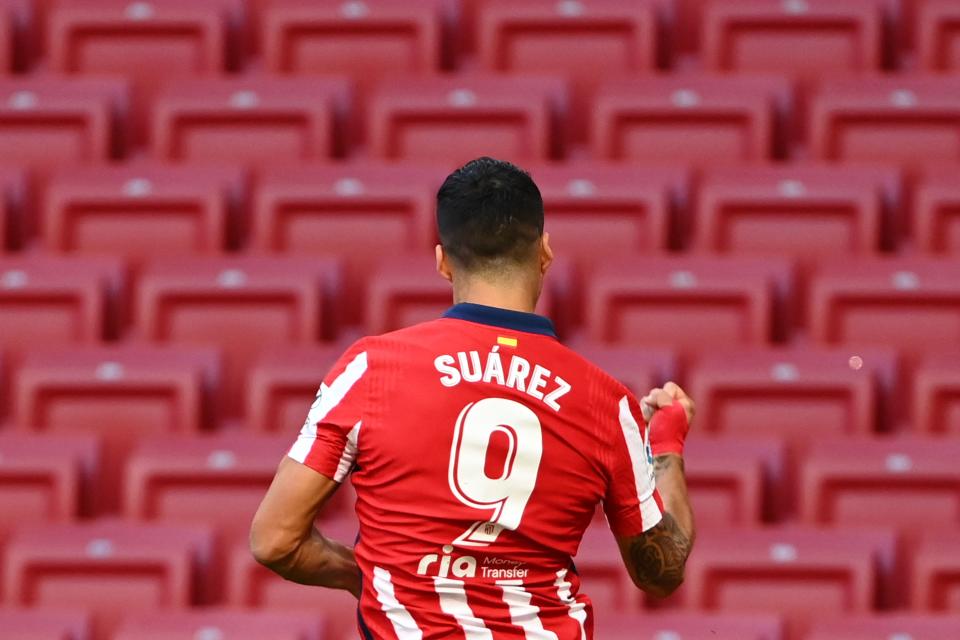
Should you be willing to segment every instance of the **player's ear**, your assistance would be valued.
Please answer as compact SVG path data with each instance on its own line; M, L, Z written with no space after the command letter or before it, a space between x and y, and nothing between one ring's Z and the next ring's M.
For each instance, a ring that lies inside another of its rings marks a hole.
M549 242L549 232L544 231L541 239L540 258L540 266L541 274L545 274L552 263L554 258L554 254Z
M447 257L441 245L437 244L435 248L436 262L436 267L438 272L443 278L449 282L453 281L453 275L448 262Z

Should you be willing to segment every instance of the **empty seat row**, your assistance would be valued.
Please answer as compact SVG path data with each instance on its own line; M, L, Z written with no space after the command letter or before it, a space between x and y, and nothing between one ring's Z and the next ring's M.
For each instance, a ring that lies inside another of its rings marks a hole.
M872 77L825 81L812 100L804 126L790 126L790 84L777 77L692 75L642 76L606 82L590 97L589 126L573 126L565 107L566 86L560 77L541 76L503 77L469 74L463 76L393 77L378 84L364 103L363 118L348 108L350 89L344 81L327 77L309 81L262 76L172 81L145 105L131 98L123 81L108 79L53 79L48 76L0 82L0 147L8 164L47 167L68 163L99 162L130 156L146 138L153 158L176 162L289 163L366 154L380 159L435 162L449 168L481 154L527 161L562 159L570 146L585 142L593 158L632 163L726 164L808 156L831 162L889 162L912 166L958 162L957 123L960 112L960 80L953 77ZM45 136L45 145L21 143L26 133Z

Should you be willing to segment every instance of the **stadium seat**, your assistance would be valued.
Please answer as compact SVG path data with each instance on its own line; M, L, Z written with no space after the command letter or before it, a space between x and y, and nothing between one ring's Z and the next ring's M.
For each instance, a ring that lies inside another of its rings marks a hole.
M960 356L955 352L928 355L923 358L913 372L912 407L910 415L917 432L955 437L960 435Z
M896 366L895 354L886 350L858 350L862 369L851 369L848 350L799 348L752 350L715 350L700 357L690 369L686 382L691 396L696 399L703 430L729 435L786 437L793 442L812 442L826 436L848 434L868 435L876 432L887 417L878 415L882 407L881 398L891 386Z
M918 40L920 64L922 68L930 71L953 72L960 70L960 7L952 0L926 0L921 6L919 18L919 30L920 36Z
M265 640L326 640L323 632L324 622L319 616L308 614L239 611L222 609L200 611L153 613L146 613L125 618L110 640Z
M346 112L349 93L343 81L333 78L319 78L306 82L296 79L269 77L248 77L177 81L164 86L154 101L152 119L152 147L155 157L169 161L244 163L255 166L327 159L339 153L339 131Z
M719 253L792 256L809 263L825 256L869 255L892 245L894 241L892 212L899 177L892 171L854 167L802 166L718 168L708 172L698 186L694 248L704 251Z
M47 608L0 608L0 628L17 640L91 640L89 616L81 611L65 611L62 607L51 606Z
M916 246L923 252L933 254L947 254L954 257L960 257L960 186L956 178L956 171L947 169L943 171L927 173L915 188L913 196L912 221L914 225L913 236Z
M13 415L15 423L53 437L63 434L90 433L101 438L103 446L102 469L95 487L95 511L114 510L120 505L122 470L131 449L140 437L151 434L196 433L214 418L213 394L219 373L217 354L208 350L132 345L124 346L82 347L31 352L26 355L15 379L15 403Z
M473 158L485 155L518 161L545 160L562 155L562 146L556 120L564 116L562 105L565 98L565 86L559 78L474 76L419 78L412 77L383 81L370 97L367 132L368 144L374 157L396 160L434 162L451 169Z
M0 79L0 152L6 164L39 169L74 163L106 161L123 155L125 143L125 129L129 100L127 87L122 81L113 79L66 79L41 76L28 79Z
M220 348L224 356L224 373L222 387L223 412L230 417L237 417L243 411L243 382L249 363L265 349L294 344L309 344L332 336L335 326L335 301L339 296L339 267L329 260L313 258L226 257L154 261L141 275L137 299L137 317L139 334L148 340L163 343L201 344Z
M358 164L266 170L260 174L252 204L253 214L251 246L256 251L294 255L332 255L341 260L344 268L343 305L344 320L354 324L361 320L367 271L370 267L370 257L416 252L431 253L435 242L435 210L436 192L446 172L429 168L371 164Z
M904 355L915 356L920 353L941 351L956 346L960 337L960 264L956 261L925 259L888 259L839 262L819 268L811 280L808 305L810 334L819 342L830 344L849 343L898 347Z
M115 334L115 308L122 282L121 268L113 259L91 258L77 259L11 256L0 259L0 348L6 349L8 355L18 355L32 346L50 346L73 343L93 343Z
M606 615L598 617L595 623L596 637L605 640L786 640L781 620L775 616L765 615L682 613L644 613L631 615Z
M911 608L916 611L933 611L960 614L960 547L955 530L938 533L928 533L923 536L920 543L912 547L909 559L911 592L910 597Z
M806 522L837 524L849 526L898 526L906 533L917 533L917 523L923 522L922 531L940 529L951 530L960 526L960 471L955 463L960 456L960 440L900 438L888 440L857 438L848 440L830 439L817 441L801 465L801 515Z
M25 202L27 191L23 172L13 168L0 168L0 254L19 246L22 238L24 227L28 221L24 211Z
M929 164L954 163L960 160L960 79L944 77L878 77L858 79L853 78L824 83L812 102L809 134L812 153L818 159L840 162L879 162L898 163L913 167Z
M848 616L828 621L817 621L813 623L811 631L802 640L943 640L947 638L960 637L960 616L937 616L902 613L888 613L874 616Z
M3 569L5 599L9 605L65 608L80 607L93 613L93 632L91 640L108 640L119 619L126 615L142 611L184 608L203 600L203 573L210 551L210 539L205 529L102 521L97 523L22 528L8 541Z
M3 505L0 515L0 539L17 527L26 524L48 522L68 522L88 512L87 503L90 498L91 479L95 476L98 459L98 442L91 437L77 436L63 436L51 437L16 433L6 430L0 433L0 501Z
M685 258L670 257L625 259L605 261L594 269L586 283L587 335L595 341L627 345L643 345L673 348L685 356L702 349L711 349L719 345L764 345L780 336L784 329L780 320L782 300L791 280L789 264L777 260Z
M618 346L581 340L569 344L578 353L626 386L636 397L642 397L651 389L673 379L677 370L677 364L673 354L670 350L644 347Z
M508 0L487 0L480 8L478 19L479 46L478 56L483 67L491 71L514 73L548 73L563 76L570 82L573 100L570 130L574 136L587 130L590 97L601 79L653 70L657 67L660 28L655 2L642 0L592 0L588 2L556 2L552 0L529 0L519 3Z
M346 343L320 346L274 349L265 352L252 362L248 371L245 414L247 422L253 430L265 433L293 434L300 428L325 376L345 349Z
M642 77L603 84L598 90L592 107L591 149L595 158L648 164L683 163L702 165L769 161L783 154L783 136L778 124L787 107L788 84L782 79L762 77L678 76Z
M819 616L871 612L876 602L876 596L884 579L885 564L893 558L894 537L885 533L860 530L819 530L799 528L745 529L714 532L697 540L697 550L688 564L683 592L686 606L710 611L764 613L776 613L786 617L791 637L803 638L803 630L811 621L810 611L816 611Z
M717 71L783 73L805 81L816 80L828 75L880 70L883 60L883 0L848 0L839 4L828 0L804 0L800 2L771 2L767 0L713 0L705 4L702 46L702 54L707 68Z
M633 584L625 568L617 543L606 522L594 521L585 532L574 560L577 572L582 582L582 589L590 598L593 603L596 620L601 620L613 614L635 612L640 611L641 593Z
M96 254L100 253L123 257L128 263L139 267L150 258L187 254L214 254L224 251L236 225L235 211L239 204L241 179L236 171L212 168L164 166L150 163L118 167L86 167L56 172L46 185L43 200L43 247L54 252Z

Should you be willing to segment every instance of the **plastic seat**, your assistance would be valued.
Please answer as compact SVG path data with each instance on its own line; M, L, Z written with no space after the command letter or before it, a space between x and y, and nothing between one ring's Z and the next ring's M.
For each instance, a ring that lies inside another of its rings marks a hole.
M810 125L810 144L814 157L825 160L844 162L879 162L898 163L912 167L940 163L954 163L960 160L960 79L913 76L900 77L877 77L826 82L812 102Z
M698 187L694 246L701 251L747 255L788 255L811 263L822 257L873 254L893 243L893 221L889 214L898 185L898 175L892 171L852 167L793 166L783 167L718 168L707 173Z
M219 638L228 638L232 640L262 640L266 638L273 640L324 640L323 628L324 622L319 616L306 614L239 611L222 609L199 611L143 614L126 617L110 640L199 640Z
M178 343L219 347L224 355L224 373L222 385L223 410L226 415L236 417L242 412L243 383L248 366L262 351L292 344L309 344L332 336L335 326L335 302L339 296L339 268L329 260L301 258L232 257L228 258L200 258L157 261L148 266L141 276L137 299L137 316L140 335L148 340L161 343Z
M914 226L913 235L917 247L923 252L933 254L947 254L955 257L960 255L960 186L957 182L955 172L946 170L941 172L933 172L925 176L915 188L913 196L912 218Z
M60 344L81 343L94 343L115 333L115 318L113 313L122 281L120 265L114 260L95 258L73 259L45 257L11 257L0 258L0 347L15 356L32 346L48 347Z
M766 344L784 331L779 318L782 298L789 285L790 269L786 263L772 260L689 258L610 259L597 266L586 283L587 335L595 341L626 345L644 345L674 348L684 356L702 349L712 349L718 344L759 346Z
M598 638L607 640L786 640L782 622L775 616L734 614L674 613L645 613L632 615L609 615L598 617L595 624Z
M14 72L17 51L15 21L17 17L11 7L13 3L9 2L0 2L0 73L7 74Z
M912 379L912 404L911 417L918 432L953 436L960 435L960 358L955 351L951 353L934 354L924 357L913 372Z
M25 80L0 80L0 151L5 163L29 168L46 169L60 165L87 162L103 162L122 154L124 144L122 136L129 106L127 86L121 81L110 79L56 79L49 77L37 77Z
M919 56L921 68L932 71L957 72L960 68L960 6L951 0L927 0L920 5L919 26Z
M12 609L0 609L0 628L18 640L90 640L90 627L89 616L81 611L65 611L61 608L52 606L48 608Z
M131 449L140 437L152 434L196 433L214 417L213 393L219 373L217 353L208 350L133 345L47 350L27 353L15 379L15 406L13 414L15 423L55 438L63 434L90 433L100 437L103 445L102 470L93 494L96 498L95 509L99 512L114 509L120 504L122 470Z
M27 222L27 217L23 212L26 187L23 172L13 168L0 168L0 255L10 248L19 245L23 232L23 228Z
M939 533L929 533L923 536L920 543L910 550L910 604L912 609L916 611L960 613L960 548L955 531Z
M819 79L825 74L853 73L880 69L883 61L883 0L854 0L838 3L827 0L804 0L800 3L759 0L714 0L705 4L702 47L705 64L709 69L720 71L785 73L806 81Z
M253 430L260 432L293 434L303 423L307 410L313 402L323 378L343 352L347 345L336 344L311 347L272 349L261 354L251 365L248 371L245 418Z
M644 77L607 83L598 88L592 107L591 149L595 158L651 164L682 163L701 165L767 161L782 155L781 134L778 130L778 115L786 109L787 86L783 79L760 77L680 76Z
M227 248L240 195L240 176L233 170L193 167L189 168L148 164L119 167L87 167L57 172L45 186L43 214L43 245L49 250L68 253L108 254L122 257L130 264L140 266L150 258L186 254L217 254Z
M0 501L4 506L0 513L0 537L25 524L48 522L68 522L87 512L91 481L97 471L98 442L91 437L75 436L48 437L7 432L0 433Z
M818 342L830 344L849 343L898 347L907 356L950 349L956 346L960 337L960 263L955 261L924 259L889 259L838 263L819 268L811 280L809 297L810 333Z
M794 442L812 442L826 436L849 434L867 435L876 432L887 417L880 415L883 405L880 401L891 386L896 368L896 354L885 350L858 350L861 369L850 368L851 353L844 350L813 349L808 347L770 350L727 350L702 356L691 368L687 378L690 394L697 400L698 412L703 418L701 429L728 435L785 437Z
M371 256L386 256L412 252L430 252L435 244L435 217L436 193L447 171L428 168L369 164L343 166L319 166L266 171L259 178L253 201L251 245L257 251L295 255L332 255L340 259L344 268L344 320L357 323L362 314L366 278Z
M348 90L340 79L319 78L306 82L294 79L249 77L237 79L184 80L167 84L154 101L152 119L152 149L157 158L172 161L200 161L262 165L329 159L339 152L338 130L347 108Z
M91 640L108 640L120 617L140 611L185 608L198 601L203 589L198 589L210 548L210 538L204 529L114 522L99 522L90 524L60 525L21 529L8 541L3 569L5 599L11 605L65 608L81 607L93 613L93 632Z
M677 370L676 359L671 351L664 349L612 345L587 341L579 341L571 345L576 352L622 383L632 392L640 398L651 389L661 385L674 378Z
M875 616L845 616L841 619L814 622L811 631L803 640L876 640L880 638L887 640L943 640L947 638L960 637L960 616L937 616L903 613L889 613Z
M573 96L571 132L574 136L586 130L589 119L589 100L601 78L654 70L658 63L660 25L656 3L651 1L593 0L589 2L555 2L551 0L528 0L520 4L506 0L489 0L481 6L478 18L479 47L478 56L483 67L492 71L514 73L547 73L561 75L570 81ZM603 68L603 74L596 73L598 68Z
M373 92L368 107L367 139L373 157L395 160L434 162L452 168L476 157L485 155L517 161L544 160L561 155L561 143L554 121L563 116L561 105L565 95L565 85L557 78L469 76L420 78L412 77L385 81Z

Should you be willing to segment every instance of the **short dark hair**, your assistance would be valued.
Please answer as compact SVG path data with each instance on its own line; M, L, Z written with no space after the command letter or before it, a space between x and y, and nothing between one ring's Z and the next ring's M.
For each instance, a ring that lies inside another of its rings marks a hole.
M538 187L527 173L511 163L482 156L466 164L448 176L437 195L437 221L441 246L458 266L470 271L496 270L520 264L531 258L544 229L544 211L542 198Z

